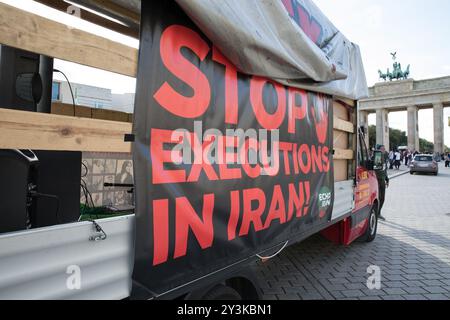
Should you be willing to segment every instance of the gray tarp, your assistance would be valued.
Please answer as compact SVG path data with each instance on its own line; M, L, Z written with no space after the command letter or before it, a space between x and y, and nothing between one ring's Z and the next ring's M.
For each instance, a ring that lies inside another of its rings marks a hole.
M367 85L359 47L345 38L323 14L311 0L175 0L205 34L240 71L249 74L267 77L287 85L344 97L356 100L368 96Z

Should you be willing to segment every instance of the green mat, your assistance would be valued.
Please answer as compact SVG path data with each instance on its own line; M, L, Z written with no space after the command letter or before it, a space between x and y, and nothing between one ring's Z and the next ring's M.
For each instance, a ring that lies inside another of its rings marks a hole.
M81 214L80 221L86 221L97 220L114 217L129 215L135 213L131 211L129 212L112 212L108 209L104 207L90 208L83 204L80 204L80 212Z

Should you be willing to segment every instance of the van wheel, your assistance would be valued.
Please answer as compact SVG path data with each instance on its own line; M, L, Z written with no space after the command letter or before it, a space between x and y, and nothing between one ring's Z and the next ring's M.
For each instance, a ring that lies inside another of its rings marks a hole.
M230 287L223 285L217 285L203 296L202 300L242 300L241 296L237 291Z
M367 242L371 242L375 240L377 234L378 220L378 208L377 204L374 204L371 209L370 212L368 220L368 225L367 229L365 233L361 238L361 240Z

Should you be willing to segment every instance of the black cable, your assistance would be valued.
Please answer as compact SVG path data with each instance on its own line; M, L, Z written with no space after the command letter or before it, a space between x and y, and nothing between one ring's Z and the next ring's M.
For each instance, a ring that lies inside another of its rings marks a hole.
M95 205L92 198L92 195L87 187L87 185L85 181L84 180L80 180L84 183L84 188L85 188L88 195L88 199L90 199L92 206L92 208L95 208Z
M67 82L68 83L72 98L73 106L73 115L75 118L76 114L75 109L76 107L75 100L72 88L70 81L69 81L67 76L61 71L57 69L53 69L54 72L61 73L65 78Z
M81 163L83 167L84 167L86 171L84 175L80 176L83 178L87 176L89 172L89 170L85 163L83 162Z
M56 200L56 206L57 204L55 215L57 223L57 224L61 224L60 219L59 221L59 216L60 200L58 196L54 195L46 194L32 191L31 193L30 191L30 196L33 197L39 198L39 197L52 199L55 200Z

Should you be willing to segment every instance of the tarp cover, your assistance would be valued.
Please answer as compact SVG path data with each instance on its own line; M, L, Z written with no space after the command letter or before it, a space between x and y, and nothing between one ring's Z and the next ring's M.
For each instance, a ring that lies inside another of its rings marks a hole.
M210 40L244 73L268 77L284 84L357 100L369 96L359 47L348 40L323 14L311 0L176 0L177 2Z
M136 193L136 240L134 281L158 295L207 276L217 276L221 270L232 268L258 254L269 255L275 253L288 241L294 243L328 226L331 220L334 195L333 152L333 118L331 96L282 85L268 78L246 74L238 71L219 49L208 39L174 1L144 1L142 5L141 37L133 131L136 137L133 147Z

